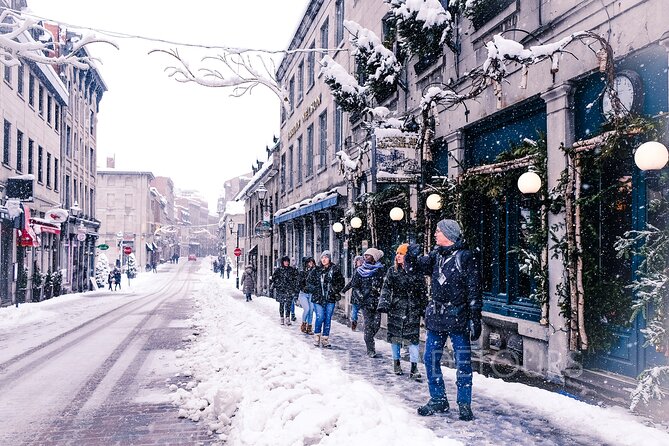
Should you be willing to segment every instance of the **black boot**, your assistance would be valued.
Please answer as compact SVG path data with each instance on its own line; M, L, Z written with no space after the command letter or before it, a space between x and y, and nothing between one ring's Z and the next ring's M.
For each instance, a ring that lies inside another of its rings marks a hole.
M471 421L474 417L471 409L470 404L458 404L459 410L459 419L465 421Z
M393 369L395 374L398 375L403 375L403 372L400 364L400 360L399 359L393 361L394 368Z
M427 416L432 415L435 413L447 413L450 408L448 402L446 398L442 399L431 399L425 405L418 408L417 411L419 415L423 416Z
M421 380L422 376L418 370L417 363L412 362L411 365L410 376L408 376L412 379L417 380Z

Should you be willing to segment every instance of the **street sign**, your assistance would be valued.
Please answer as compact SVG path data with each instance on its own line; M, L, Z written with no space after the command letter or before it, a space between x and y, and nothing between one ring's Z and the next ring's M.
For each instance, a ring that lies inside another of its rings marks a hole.
M239 257L240 255L241 257L242 252L241 248L237 247L238 248L235 248L233 252L235 256Z
M125 246L123 249L124 254L128 255L132 253L132 247L128 246Z
M101 245L97 245L97 248L101 250L105 250L109 249L109 245L105 244L99 244Z

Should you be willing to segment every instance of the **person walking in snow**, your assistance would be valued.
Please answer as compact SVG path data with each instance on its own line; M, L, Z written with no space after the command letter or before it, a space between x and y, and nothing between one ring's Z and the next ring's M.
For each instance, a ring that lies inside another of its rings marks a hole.
M331 321L336 303L341 297L340 293L344 285L345 280L337 265L332 262L331 252L328 250L322 252L320 259L320 264L308 274L306 288L312 295L312 299L316 314L316 321L314 329L314 346L330 347L329 337L331 325Z
M109 287L109 290L112 291L112 286L114 282L114 275L113 271L109 271L108 277L107 279Z
M274 291L276 300L279 302L279 307L280 321L281 325L292 325L290 314L292 302L299 289L299 274L296 268L290 265L290 257L282 256L280 266L276 268L271 277L270 284L270 288Z
M300 331L306 334L313 335L314 333L312 327L314 309L314 305L312 301L312 295L307 288L307 278L309 274L315 267L315 260L311 257L305 257L303 260L303 269L300 273L299 282L299 289L298 300L303 310Z
M356 331L358 323L358 318L360 299L360 293L358 289L352 289L350 302L351 304L351 330ZM364 262L364 256L356 256L353 263L354 265L354 270L361 266Z
M115 287L114 285L114 290L119 289L121 288L121 284L122 274L121 270L117 267L114 270L114 281Z
M228 279L230 278L230 274L232 269L232 267L230 263L228 263L226 268L227 278Z
M364 324L364 339L367 350L367 355L372 358L377 357L375 349L375 342L374 337L380 327L380 313L376 312L379 301L379 297L385 275L385 267L379 262L383 255L383 251L372 247L366 250L363 256L364 260L363 264L355 270L349 283L343 288L342 293L349 289L356 290L359 294L359 305L363 312Z
M410 245L405 260L408 269L427 275L431 275L431 299L427 305L424 317L427 333L424 359L430 396L430 401L417 409L419 415L426 416L439 412L448 412L449 408L441 366L444 346L449 336L453 347L456 371L457 400L460 420L469 421L473 419L471 407L472 386L471 343L480 337L482 301L478 267L472 253L465 245L459 224L456 220L445 219L438 222L435 237L437 245L428 255L419 256L421 247L414 244Z
M252 301L251 295L255 292L255 283L256 283L254 270L252 265L247 265L243 273L241 278L242 290L246 298L246 302Z
M377 309L378 313L387 313L387 341L391 343L394 373L401 376L403 372L400 363L400 349L403 344L408 346L411 365L410 378L420 380L421 376L418 370L420 327L420 321L427 304L427 293L424 276L406 269L404 260L409 244L400 244L396 251L394 266L389 269L385 277Z

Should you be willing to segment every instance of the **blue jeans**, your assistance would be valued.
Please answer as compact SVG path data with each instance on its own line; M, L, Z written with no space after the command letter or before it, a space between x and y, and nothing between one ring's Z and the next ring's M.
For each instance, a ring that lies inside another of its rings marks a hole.
M314 303L315 310L316 314L316 321L314 329L314 334L321 334L324 336L329 336L331 324L331 320L334 312L335 303L326 303L324 306L316 303Z
M419 344L409 344L409 355L411 363L418 363L419 353ZM393 360L400 360L400 354L401 344L397 343L391 343L392 355Z
M314 308L314 305L311 300L312 295L304 292L299 292L298 299L303 309L302 322L306 323L310 325L312 324Z
M427 330L427 335L424 359L430 396L433 399L446 399L444 380L441 367L444 346L450 334L454 352L454 356L456 367L457 404L471 404L472 384L471 348L469 334L465 332L461 333L435 332Z
M351 321L356 321L357 323L358 317L359 308L358 304L352 304L351 309Z

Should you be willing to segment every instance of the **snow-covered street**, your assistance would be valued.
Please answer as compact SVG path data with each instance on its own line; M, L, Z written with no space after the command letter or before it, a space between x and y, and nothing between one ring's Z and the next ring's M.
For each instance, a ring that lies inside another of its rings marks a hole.
M378 359L367 358L361 332L353 332L342 324L332 323L332 350L313 347L310 337L299 332L299 320L290 327L278 324L278 303L264 296L247 303L232 278L226 281L211 271L208 259L176 265L160 265L158 274L144 273L121 292L99 291L60 297L44 302L0 309L0 380L2 416L9 419L0 432L1 444L89 444L94 437L102 444L179 444L282 445L343 444L387 445L512 444L562 445L566 444L669 445L667 427L657 426L618 407L600 408L549 391L474 374L473 422L459 421L455 413L423 418L416 415L416 407L428 399L427 385L392 373L389 344L377 339ZM93 332L76 343L68 338L82 326L91 327L98 322L112 330ZM448 397L454 402L454 370L445 368ZM143 306L123 319L114 312L127 305ZM38 361L31 356L41 350L49 351ZM77 345L76 353L68 353L69 344ZM104 318L115 314L114 323Z

